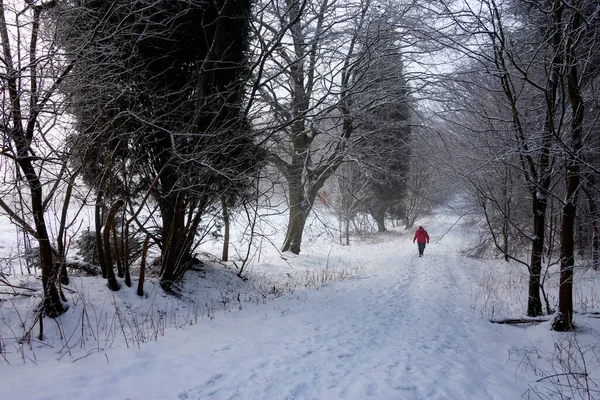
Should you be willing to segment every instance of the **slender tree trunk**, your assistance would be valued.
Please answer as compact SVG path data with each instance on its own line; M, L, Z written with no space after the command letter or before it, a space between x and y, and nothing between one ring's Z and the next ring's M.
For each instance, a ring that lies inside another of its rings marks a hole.
M122 255L122 250L119 245L120 243L118 239L118 237L116 228L116 224L113 223L111 231L113 239L115 252L114 258L115 258L117 266L117 275L120 279L124 277L124 272L122 262L121 253Z
M345 245L348 246L350 245L349 234L350 228L349 230L350 223L350 219L349 217L345 219Z
M561 20L564 6L560 1L554 1L552 5L552 18L555 23L552 28L551 35L554 57L550 66L547 87L545 94L546 106L546 114L542 142L537 171L538 177L533 193L533 209L534 231L531 259L528 310L528 316L538 316L542 314L542 307L540 297L540 278L546 227L547 195L550 184L550 171L551 167L550 154L550 148L555 130L557 94L559 83L560 70L563 60L560 45L562 38L559 24Z
M102 200L103 192L99 190L96 197L95 204L95 236L96 240L95 242L98 255L98 262L100 265L102 273L102 278L107 279L108 277L106 264L103 251L104 247L102 241L102 227L101 212L103 207Z
M503 248L504 258L506 262L510 261L509 252L509 222L507 216L504 216L503 221L502 231L503 237Z
M187 207L187 198L185 193L175 186L178 179L178 174L174 166L167 165L160 179L163 194L159 201L160 210L162 218L161 249L161 266L160 277L161 287L166 291L170 291L173 284L177 278L177 274L188 255L185 251L184 246L187 234L185 224L185 215ZM169 162L166 160L161 164L165 165Z
M538 176L533 194L533 207L534 233L531 258L528 310L528 316L538 316L542 314L542 307L540 297L540 278L543 255L546 225L547 195L550 184L550 171L551 167L550 150L555 130L557 92L560 81L560 70L563 60L560 45L562 39L560 27L560 23L564 6L560 1L552 1L552 18L555 23L550 31L551 42L554 52L554 56L550 65L547 86L545 93L546 109L546 115L537 172Z
M536 317L543 314L542 305L540 294L541 276L543 255L544 245L547 202L545 195L538 192L534 197L532 202L533 208L533 221L534 225L533 230L533 237L531 253L529 288L527 311L528 316L532 317Z
M44 291L43 307L45 315L51 318L56 318L66 311L67 308L62 304L58 287L59 269L58 264L53 261L53 253L46 227L42 197L43 198L42 187L29 157L21 156L18 161L21 168L24 172L29 185L31 200L31 210L35 225L40 255L40 261L42 272L42 283ZM20 143L17 139L15 142Z
M600 259L600 215L597 200L593 198L595 183L595 178L593 173L588 175L584 181L586 185L586 191L589 210L591 218L591 245L592 265L594 270L598 270Z
M161 271L160 276L163 289L169 291L172 285L177 278L176 274L188 255L184 253L184 244L186 240L185 223L185 207L179 195L177 193L165 197L169 205L161 207L163 225Z
M568 174L567 183L567 202L563 208L561 226L560 276L559 299L559 312L553 322L552 326L553 330L560 331L567 331L572 329L573 302L572 297L573 270L574 262L574 228L576 213L577 192L579 184L579 180L578 171L571 170Z
M42 270L42 282L44 290L44 297L43 306L46 316L52 318L56 318L66 311L67 307L62 304L58 287L58 275L57 264L53 263L52 250L47 233L44 218L41 197L41 185L38 190L31 188L32 206L32 211L38 236L38 240L40 251L40 258Z
M146 261L147 253L150 237L148 234L143 244L139 278L137 290L137 295L139 296L143 296L144 294L143 288L144 284L146 264Z
M568 93L573 115L571 123L571 147L566 167L566 200L562 210L561 233L559 311L552 326L555 331L566 331L572 329L573 306L572 291L574 259L574 230L580 182L580 159L582 147L582 127L584 116L584 106L580 90L578 78L576 52L574 40L570 37L567 47L567 63L569 67L567 82ZM571 23L571 31L579 33L581 22L581 16L577 7L574 7L574 13Z
M73 173L68 181L67 187L65 193L61 214L60 223L57 240L58 261L60 265L60 284L69 285L69 280L66 265L66 248L65 243L66 241L65 236L67 228L67 216L74 183L78 173Z
M129 234L129 222L127 221L124 225L123 232L124 230L123 237L123 265L125 272L125 283L127 287L131 287L132 283L131 284L130 266L130 262L129 255L130 257Z
M104 255L106 264L106 268L108 285L111 290L116 291L120 289L120 286L116 279L112 263L111 244L110 237L113 230L115 216L118 211L124 204L123 200L119 200L114 204L113 204L108 212L104 228L103 236L104 242Z
M58 264L54 262L52 249L46 227L44 214L42 185L30 160L25 139L25 138L14 132L14 140L19 156L17 161L25 176L30 190L31 202L31 211L33 216L40 253L40 261L42 272L42 281L44 292L43 308L47 317L54 318L59 316L68 309L62 305L58 287L59 270Z
M229 210L226 202L224 198L222 198L222 212L224 223L224 235L223 244L222 261L228 261L228 255L230 236L230 223Z
M511 194L512 180L510 175L510 171L507 167L505 169L503 190L504 198L503 223L502 225L503 247L504 258L507 263L510 259L509 255L510 247L509 243L510 239L509 231L511 212Z
M600 229L599 222L600 216L598 213L598 209L595 203L595 200L589 200L590 208L590 212L592 216L592 222L591 220L592 228L592 241L591 245L592 255L592 263L594 270L598 270L599 265L600 261Z

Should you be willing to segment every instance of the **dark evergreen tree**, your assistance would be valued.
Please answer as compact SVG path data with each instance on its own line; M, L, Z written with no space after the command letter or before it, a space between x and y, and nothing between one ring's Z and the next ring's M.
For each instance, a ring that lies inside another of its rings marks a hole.
M73 100L72 112L77 118L78 133L73 139L74 161L83 165L87 181L104 194L106 204L116 197L125 197L130 205L144 193L150 191L160 211L160 221L155 232L149 229L162 251L161 280L166 289L185 272L192 250L195 236L204 211L224 195L243 192L249 182L248 178L260 165L260 152L256 149L248 122L243 114L244 88L248 74L246 66L249 37L250 0L186 1L157 1L133 0L73 2L63 10L64 32L70 57L79 60L76 71L64 87Z
M355 156L362 165L364 177L371 182L371 195L364 200L377 223L379 232L386 231L385 218L387 212L398 218L402 211L402 200L406 189L411 151L411 114L409 89L405 79L401 50L398 41L398 34L394 31L393 24L386 17L375 19L375 24L369 29L363 45L370 49L370 57L365 59L363 68L357 68L356 100L357 108L361 110L357 115L358 145L355 149Z

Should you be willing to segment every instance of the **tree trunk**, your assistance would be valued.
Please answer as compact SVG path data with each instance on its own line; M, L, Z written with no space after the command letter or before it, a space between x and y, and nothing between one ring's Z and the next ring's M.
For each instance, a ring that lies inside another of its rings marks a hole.
M119 243L116 227L114 223L115 222L113 222L111 231L113 239L115 252L116 253L114 257L116 261L117 267L117 275L120 279L124 277L124 273L121 255L122 251L119 246L120 242Z
M230 236L230 220L228 207L224 198L222 198L222 212L224 223L224 235L223 244L222 261L228 261L228 255Z
M123 200L119 200L114 204L112 205L107 215L106 221L104 227L103 237L104 241L104 256L106 264L106 269L108 285L111 290L116 291L120 289L120 286L116 279L113 268L112 262L111 245L110 236L113 229L114 221L115 216L118 211L124 204Z
M574 203L577 199L577 188L579 184L579 177L571 174L568 178L567 189L568 203L563 207L561 225L560 275L559 298L559 311L552 325L553 330L558 331L568 331L572 329L573 302L572 297L573 270L574 262L574 227L576 212L576 207Z
M192 206L188 204L188 198L183 192L174 188L175 192L171 192L162 198L160 205L163 223L162 241L161 272L160 274L161 286L165 291L170 291L173 283L183 275L186 270L187 261L191 258L191 249L200 219L201 213L197 211L194 217L190 211L189 219L186 224L186 210ZM202 206L196 206L197 210L202 209ZM167 175L164 179L169 179Z
M306 172L304 166L305 162L312 163L304 159L305 155L309 153L308 147L306 147L307 139L306 135L302 133L297 135L294 139L294 154L290 166L284 170L288 183L289 217L288 225L285 239L282 248L282 252L289 251L295 254L299 254L300 252L304 228L318 192L323 186L325 182L337 169L341 163L341 159L334 160L318 169Z
M590 212L592 216L592 241L591 245L592 249L592 264L594 270L598 270L599 265L600 261L600 231L599 220L600 216L598 213L598 208L596 207L595 200L590 200Z
M282 248L282 252L290 251L295 254L299 254L300 253L303 234L304 229L310 209L311 208L306 209L300 204L297 203L290 206L288 226L285 239Z
M345 221L345 245L348 246L350 245L349 234L349 232L350 218L346 218Z
M527 311L527 315L531 317L536 317L543 314L542 305L540 294L541 275L545 233L545 224L547 201L544 194L537 192L534 196L532 204L533 206L533 240L531 254L529 289Z
M60 284L69 285L69 280L65 261L67 257L66 252L67 250L65 244L66 241L65 236L67 228L67 216L74 183L77 176L77 171L71 175L68 181L67 187L65 192L62 210L61 212L60 223L57 239L58 261L61 264L60 269Z
M295 254L300 253L304 228L312 205L311 199L305 198L305 194L304 175L304 170L303 166L304 160L302 156L303 152L309 152L305 142L307 139L303 132L303 125L302 121L297 121L294 128L299 133L295 135L294 142L295 152L290 166L286 175L288 183L289 217L286 235L282 248L282 252L290 251Z
M595 178L592 172L584 181L586 184L586 192L588 200L588 205L591 218L591 245L592 265L594 270L598 270L600 259L600 215L597 201L593 196L595 184Z
M510 225L511 207L511 198L512 180L509 168L505 168L503 191L504 199L503 221L502 228L503 244L503 248L504 258L507 263L510 259L509 255L510 245L509 247L510 234L509 229Z
M386 206L379 204L374 206L370 207L372 217L374 218L377 224L378 228L378 232L386 232L387 230L385 226L385 215L387 208Z
M300 252L304 229L306 223L316 197L316 195L323 185L325 180L330 174L321 174L320 179L312 184L305 197L303 187L296 185L289 185L289 195L290 203L289 220L286 235L282 249L283 252L290 251L295 254L299 254ZM330 170L332 174L338 166L331 166Z
M509 221L506 215L505 215L503 219L502 233L503 235L503 248L504 258L506 262L510 262L509 251L509 232L508 227L509 225Z
M560 273L559 302L559 311L552 325L553 329L557 331L567 331L572 329L573 303L572 292L574 257L574 230L580 182L580 156L582 148L582 127L584 116L584 106L579 86L577 67L576 51L574 41L570 39L568 49L567 59L569 67L567 82L568 93L573 115L571 123L571 147L566 167L566 201L562 211L561 232ZM578 32L581 24L581 16L577 8L575 8L571 26L572 32Z
M125 283L127 287L131 287L132 283L131 284L130 266L130 262L129 258L130 254L129 237L129 223L130 222L126 221L123 231L124 231L123 236L123 265L125 272Z
M42 273L42 281L44 293L43 303L43 307L45 315L51 318L56 318L65 312L67 308L62 304L58 287L59 269L59 264L54 262L52 249L48 235L44 217L43 196L41 184L29 157L21 157L17 160L24 173L29 185L31 200L31 209L35 225L40 255L40 262Z
M415 220L414 218L407 216L404 219L404 226L405 224L404 230L409 230L414 226Z
M185 210L179 195L175 194L173 195L168 195L166 201L161 209L163 224L162 247L161 270L160 276L161 284L164 290L170 291L173 284L177 277L176 274L187 257L184 250L184 244L186 235L185 228Z
M143 296L144 294L143 288L144 284L145 275L146 261L147 253L150 237L148 234L143 244L139 278L137 290L137 295L139 296Z
M51 318L55 318L64 313L68 309L62 304L58 285L58 275L57 264L53 263L52 251L46 230L45 224L43 218L43 212L41 208L41 201L33 200L34 195L32 189L32 209L34 216L40 251L40 259L42 270L42 280L44 291L43 307L45 315Z
M550 65L546 92L545 90L546 112L540 155L538 165L538 179L536 183L536 189L532 191L533 197L534 238L532 247L528 309L528 315L533 317L541 315L542 309L539 293L541 267L545 235L545 223L547 204L547 195L550 184L550 171L551 167L550 156L550 150L555 130L557 92L560 82L560 71L563 60L560 45L562 38L560 23L564 6L561 2L556 1L552 3L552 18L555 23L550 30L551 44L554 51L554 56Z
M30 192L31 202L31 210L35 225L37 238L39 244L41 271L42 269L42 281L44 293L43 306L45 315L51 318L56 318L66 311L67 308L62 304L58 288L59 268L59 264L54 262L53 258L52 249L46 227L44 213L42 186L34 167L28 154L26 139L17 132L13 132L13 136L19 157L17 161L26 178Z
M108 278L107 271L106 262L104 256L104 247L102 241L102 236L101 229L102 231L101 213L103 205L102 202L102 191L98 191L95 202L95 229L96 247L98 255L98 262L100 265L102 273L102 277L106 279Z

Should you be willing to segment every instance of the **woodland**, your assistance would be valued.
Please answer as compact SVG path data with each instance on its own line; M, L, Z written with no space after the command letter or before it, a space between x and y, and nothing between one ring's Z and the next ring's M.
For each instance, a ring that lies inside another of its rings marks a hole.
M1 262L0 279L2 296L21 296L13 263L24 260L27 273L40 275L38 321L56 319L68 311L71 273L99 274L111 291L135 291L142 296L149 264L164 293L175 296L186 272L204 262L203 244L208 237L222 240L221 263L230 261L230 226L233 216L246 222L245 238L250 242L263 240L254 225L267 213L285 214L287 228L282 243L274 243L282 254L301 254L307 222L316 205L326 205L337 215L336 240L349 247L355 234L382 234L391 228L414 229L415 221L458 194L467 200L480 233L468 256L480 259L501 259L521 265L528 275L528 291L521 317L527 320L551 316L553 331L573 331L573 282L575 269L596 271L600 263L600 5L597 0L164 0L0 0L0 135L0 211L20 233L18 257ZM560 271L558 307L547 298L546 275L554 266ZM238 277L245 279L247 255L235 259ZM89 227L80 222L84 212L94 215Z

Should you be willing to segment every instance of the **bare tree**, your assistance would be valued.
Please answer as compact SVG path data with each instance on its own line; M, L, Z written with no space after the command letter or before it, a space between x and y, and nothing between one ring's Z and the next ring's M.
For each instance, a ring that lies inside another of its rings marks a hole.
M465 106L482 121L487 121L489 132L500 132L509 141L488 142L488 149L500 150L492 153L491 161L518 171L530 194L531 218L531 233L525 236L531 241L530 280L527 313L531 316L541 315L540 279L545 251L550 256L552 247L547 235L554 236L550 205L554 202L562 204L561 249L560 257L563 273L561 292L569 293L573 262L573 228L575 220L580 177L584 102L581 88L582 76L578 70L592 54L596 53L592 45L584 51L577 50L585 33L593 37L598 9L590 2L556 0L521 3L509 1L501 2L481 1L477 9L468 4L460 11L446 9L460 31L468 35L469 39L463 42L455 41L452 46L470 57L472 67L478 67L494 81L478 76L477 80L461 78L464 89L475 88L481 96L494 99L492 103L482 104L480 100L475 107ZM479 194L486 200L482 204L492 204L497 212L508 217L510 210L507 200L512 198L507 190L500 188L514 179L497 179L498 191L480 186ZM558 184L561 171L567 182L564 188ZM512 219L505 218L502 223L504 232ZM579 14L586 15L585 23L578 22ZM565 299L565 310L570 313L572 308ZM481 88L491 90L489 95L482 95ZM491 200L500 198L493 193L502 193L503 201ZM494 221L490 220L490 230L495 230ZM497 241L496 246L502 251L502 247Z
M369 105L381 106L382 102L398 101L387 92L370 98L370 102L358 100L357 95L368 87L368 81L375 87L375 77L365 77L365 72L376 59L370 51L391 39L382 32L376 37L368 35L369 27L381 26L385 12L377 1L361 0L344 3L326 0L315 3L291 0L266 2L260 9L266 14L261 21L265 35L276 35L285 30L289 31L266 64L265 83L260 89L260 103L265 111L264 130L269 139L270 159L286 179L289 205L289 218L286 236L282 247L283 251L300 252L304 227L318 192L341 164L351 147L360 116L359 109L366 110ZM397 5L394 11L401 15L411 6Z
M356 225L355 220L358 215L366 211L366 205L364 201L371 194L371 183L365 179L360 166L357 162L350 161L346 161L337 169L334 180L329 180L325 187L326 191L323 192L321 201L328 207L332 208L338 216L340 227L340 244L350 245L350 230L351 224Z
M0 4L0 38L2 42L2 62L0 68L2 81L0 105L3 109L0 127L3 137L2 155L4 165L14 167L11 171L12 182L19 190L16 196L5 196L0 203L1 207L12 219L38 242L43 286L43 310L46 315L53 318L62 314L67 308L61 301L59 283L60 263L56 262L45 214L48 206L68 175L65 155L56 147L61 138L56 123L65 108L57 92L60 82L72 71L73 63L64 63L55 43L41 40L41 28L44 21L43 15L49 9L55 6L56 2L27 2L19 9L18 3L2 0Z
M600 47L597 43L600 38L597 26L600 21L600 11L596 3L583 0L574 0L561 4L565 14L562 21L560 14L556 15L556 25L563 25L560 30L563 36L561 49L564 53L563 87L565 86L571 110L570 121L570 134L559 140L565 154L565 186L566 192L562 206L561 227L559 312L553 322L553 330L564 331L572 329L573 305L572 292L575 240L575 222L582 175L584 138L585 103L596 98L596 93L583 91L583 86L597 75L597 67L592 67L590 72L585 66L590 54L598 54ZM591 99L584 99L584 95L592 95ZM597 119L598 114L591 117Z
M410 163L410 169L407 178L406 189L406 193L402 199L402 204L401 215L404 221L405 229L412 229L417 218L421 217L431 210L432 206L436 204L440 193L440 186L436 181L435 177L439 175L439 171L435 171L429 160L424 159L420 157L414 157Z

